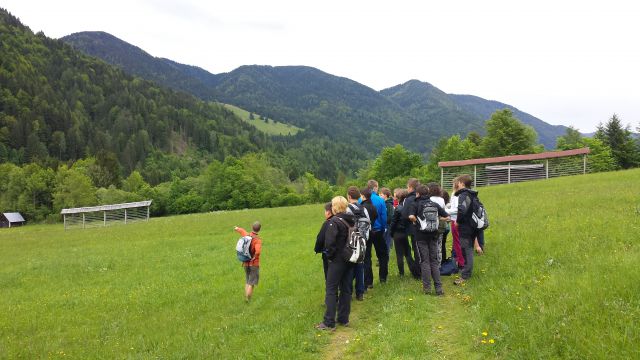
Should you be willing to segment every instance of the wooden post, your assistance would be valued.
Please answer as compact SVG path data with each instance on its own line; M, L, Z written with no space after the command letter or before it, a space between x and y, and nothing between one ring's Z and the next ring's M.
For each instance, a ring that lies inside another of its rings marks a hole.
M587 155L585 154L583 154L583 174L586 174L586 163Z
M124 212L124 223L127 224L127 210L125 207Z
M83 213L82 216L83 221L82 224L83 224L82 227L84 230L85 226L85 213Z
M150 206L147 206L147 216L146 220L148 223L149 219L150 211Z
M106 223L107 219L106 211L103 211L103 226L106 227Z
M444 169L445 168L441 167L441 188L444 188Z
M473 182L474 186L472 187L477 188L477 165L474 165L474 178Z
M546 163L546 179L549 179L549 161L547 158Z
M63 214L63 221L65 231L67 229L66 222L66 214Z
M511 182L511 164L509 161L508 166L508 184L512 183Z

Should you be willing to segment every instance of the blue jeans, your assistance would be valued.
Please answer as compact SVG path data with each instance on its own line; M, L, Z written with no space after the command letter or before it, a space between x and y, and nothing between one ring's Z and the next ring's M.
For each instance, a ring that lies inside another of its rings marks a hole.
M353 272L353 277L355 280L355 290L356 296L364 294L365 290L364 275L364 264L362 263L357 263L359 264L355 264Z

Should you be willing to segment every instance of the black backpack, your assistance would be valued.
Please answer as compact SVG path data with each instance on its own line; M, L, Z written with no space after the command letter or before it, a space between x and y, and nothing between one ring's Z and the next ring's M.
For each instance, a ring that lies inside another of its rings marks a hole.
M425 233L435 233L438 231L440 222L439 219L438 205L434 202L430 200L427 200L420 203L420 210L417 217L418 222L417 227L418 231Z

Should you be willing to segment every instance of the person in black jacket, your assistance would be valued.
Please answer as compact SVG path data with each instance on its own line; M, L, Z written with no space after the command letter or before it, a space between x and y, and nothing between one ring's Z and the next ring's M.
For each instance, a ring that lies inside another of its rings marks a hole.
M326 255L324 246L325 242L325 236L329 221L333 216L332 210L332 206L331 202L325 203L324 209L325 221L322 226L317 236L314 250L316 254L318 253L322 253L323 268L324 272L325 282L327 277L328 264L328 260Z
M321 330L335 330L336 322L336 310L337 312L337 323L348 327L349 321L351 298L351 285L353 278L353 264L349 262L345 255L345 248L348 240L349 228L355 226L355 219L352 214L347 214L346 211L348 204L347 200L341 196L337 196L332 199L332 212L334 215L328 222L325 234L325 240L324 245L328 262L326 284L325 301L326 309L323 321L315 326Z
M388 274L388 252L382 238L382 233L373 231L373 225L376 221L378 217L377 209L371 200L372 193L371 189L365 187L360 191L362 200L360 205L367 209L371 221L372 227L367 238L366 249L364 263L364 282L367 289L373 288L372 252L372 249L375 245L376 254L380 262L379 273L380 282L385 282Z
M454 284L459 285L463 283L471 277L473 268L474 256L474 242L478 234L478 229L473 226L471 218L473 213L471 206L473 198L478 196L478 193L470 188L472 186L473 180L470 175L463 175L454 179L453 183L455 191L455 196L458 196L458 213L456 222L458 229L461 249L465 262L464 266L461 272L461 277L455 280Z
M399 188L394 190L394 196L398 203L399 204L394 211L389 230L395 245L395 250L399 275L404 277L404 261L405 257L408 265L410 273L414 274L415 270L415 266L408 240L408 222L402 218L401 212L403 211L403 202L408 193L406 189Z
M416 242L415 233L415 227L412 222L409 221L409 216L415 212L415 205L416 193L415 191L420 184L419 180L415 178L410 178L407 183L408 196L404 199L402 213L401 211L402 219L408 224L407 231L408 235L411 240L411 245L413 250L414 260L419 258L418 250ZM420 268L417 262L413 271L414 277L420 279Z

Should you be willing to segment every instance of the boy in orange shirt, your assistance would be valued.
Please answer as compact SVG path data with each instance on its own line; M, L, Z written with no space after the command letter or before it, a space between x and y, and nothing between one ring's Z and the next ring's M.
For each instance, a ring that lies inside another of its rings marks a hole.
M250 247L250 253L252 256L251 260L242 263L242 265L245 270L246 279L245 292L245 299L248 303L253 293L254 286L258 285L259 277L259 260L261 252L261 248L262 242L258 234L261 228L261 224L256 221L252 226L253 231L249 233L242 228L235 226L234 230L244 237L245 236L250 235L252 239Z

